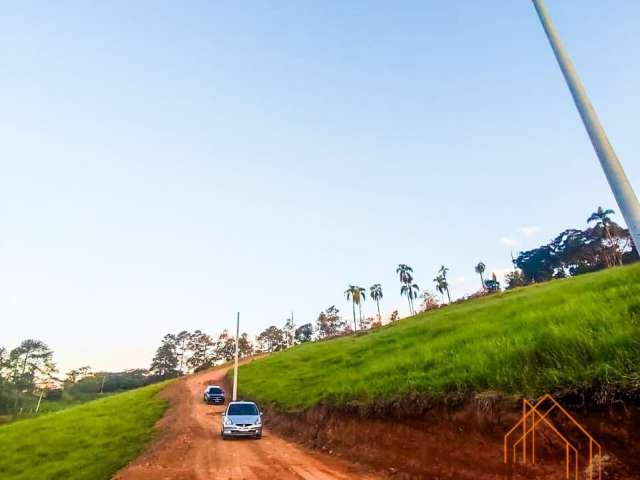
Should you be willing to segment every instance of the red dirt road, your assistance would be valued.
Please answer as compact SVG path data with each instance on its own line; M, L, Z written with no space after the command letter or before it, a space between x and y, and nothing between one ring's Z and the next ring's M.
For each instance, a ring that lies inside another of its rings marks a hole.
M157 426L158 436L145 453L115 476L115 480L203 480L207 479L224 480L264 479L277 480L327 480L376 479L381 478L359 466L348 464L338 459L306 450L275 435L266 427L261 440L245 439L222 441L220 431L222 406L210 406L203 403L202 395L206 385L222 383L226 368L189 376L177 381L162 393L171 401L171 407ZM268 417L264 423L268 428Z

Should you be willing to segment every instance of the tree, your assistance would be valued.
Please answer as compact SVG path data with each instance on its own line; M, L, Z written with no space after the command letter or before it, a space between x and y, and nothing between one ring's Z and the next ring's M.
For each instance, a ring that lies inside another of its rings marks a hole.
M120 372L98 372L94 378L97 380L96 391L101 391L104 393L134 389L146 385L158 380L153 376L149 376L149 371L145 369L131 369Z
M33 339L23 340L20 345L11 351L9 355L9 359L12 381L15 386L15 393L16 395L14 408L18 407L20 392L27 390L32 391L35 387L37 382L50 378L56 370L53 360L53 351L42 341Z
M11 372L11 363L7 351L4 347L0 347L0 414L9 412L10 406L14 404L15 390L10 382Z
M507 285L506 289L511 289L524 286L528 283L523 273L519 270L515 270L510 272L505 275L505 281Z
M10 365L8 355L7 357L7 352L5 347L0 347L0 386L6 381L7 377L7 370Z
M358 305L359 310L359 314L360 322L362 319L361 304L365 299L365 289L361 287L353 285L349 285L349 288L344 292L346 296L347 300L352 300L353 315L354 331L357 330L356 322L355 309L355 305Z
M380 305L380 301L383 297L383 295L382 288L380 284L375 284L370 287L370 297L376 302L378 314L378 321L381 322Z
M359 325L360 330L363 331L368 329L372 326L375 321L375 317L367 317L365 318L360 320Z
M65 388L69 387L81 380L91 375L91 368L88 366L84 366L77 369L74 369L66 373L66 377L64 383Z
M401 284L401 295L406 295L408 300L410 313L415 315L415 310L413 305L413 301L417 296L417 292L419 289L418 285L414 283L412 275L413 271L411 267L405 264L399 264L396 270L396 272L399 276Z
M479 262L475 267L475 272L480 276L482 288L484 289L485 287L485 283L483 278L483 274L486 268L486 266L483 262Z
M275 326L270 326L261 333L257 338L258 341L262 347L263 350L269 352L274 352L286 349L287 344L284 331Z
M399 278L401 283L410 283L414 280L413 279L412 275L413 271L411 267L405 264L399 264L396 270L396 273L399 274Z
M528 283L535 282L540 282L547 281L551 279L559 263L557 257L552 249L549 245L544 245L538 248L522 252L516 257L515 264L525 277Z
M283 329L287 346L293 346L295 338L295 325L293 319L293 312L291 317L286 319Z
M216 343L211 336L199 330L196 330L190 335L187 347L191 354L186 363L188 367L195 371L210 367L214 365L217 359L216 356Z
M176 353L175 340L175 335L171 334L167 334L163 339L161 344L158 348L150 366L150 371L155 375L163 379L176 377L178 374L178 368L179 360Z
M611 209L604 210L600 205L595 212L593 212L587 220L587 224L594 222L600 227L603 229L604 236L608 242L608 245L611 249L614 245L610 229L613 222L609 217L616 213ZM607 259L608 266L612 266L614 262L622 265L621 257L615 248L613 250L613 259Z
M243 358L252 355L254 351L253 345L247 333L242 333L238 341L238 346L239 356Z
M637 252L633 248L630 234L627 229L623 228L608 218L612 211L599 209L588 219L592 222L597 220L597 224L584 230L576 229L568 229L562 232L549 243L528 251L520 252L514 262L514 266L521 271L526 283L546 281L568 275L577 275L607 268L618 263L630 263L638 260Z
M422 299L421 311L424 312L439 308L439 303L436 297L428 291L426 289L420 296Z
M450 295L449 286L447 279L447 274L449 270L446 266L442 265L439 270L438 272L442 279L441 285L443 286L447 294L449 304L450 302L451 304L451 299Z
M311 323L307 323L300 326L295 330L294 339L295 337L295 343L299 344L302 343L306 343L311 341L313 336L313 327Z
M446 279L441 275L437 275L433 280L436 285L436 289L441 295L442 301L444 304L444 293L446 292L447 284Z
M316 322L318 334L320 338L328 338L336 335L345 327L345 323L339 315L339 311L335 306L331 306L324 311L320 313Z
M416 312L413 305L413 300L417 298L419 290L418 284L405 284L401 286L401 295L406 295L409 300L410 311L414 316Z
M393 323L397 321L399 317L399 315L398 310L394 310L391 315L390 318L391 323Z
M188 331L183 330L176 335L175 339L175 343L176 353L178 357L179 361L179 370L181 376L185 373L183 367L186 361L186 356L191 335Z
M216 358L220 360L229 361L233 360L235 357L235 338L229 334L228 330L225 329L219 336L216 346Z

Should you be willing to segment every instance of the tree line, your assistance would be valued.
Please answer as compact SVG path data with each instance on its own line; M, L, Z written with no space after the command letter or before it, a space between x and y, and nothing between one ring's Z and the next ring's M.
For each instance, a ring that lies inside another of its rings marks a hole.
M551 242L536 249L521 252L513 260L514 270L505 276L506 288L510 289L536 282L546 281L595 271L637 261L639 257L628 230L616 224L611 218L614 210L599 208L587 218L588 227L584 230L568 229L561 233ZM314 324L308 323L294 330L294 344L347 334L380 326L382 322L380 303L383 298L382 284L376 283L368 289L351 283L344 292L346 299L351 302L352 327L341 317L337 308L332 306L321 312ZM415 280L413 268L406 264L399 264L396 270L400 284L400 295L406 297L409 310L411 315L502 291L502 286L494 272L485 279L486 264L480 260L474 267L474 271L480 277L480 290L453 300L448 278L449 268L442 264L433 280L435 291L440 294L440 299L428 290L421 291ZM363 316L363 305L368 295L376 303L377 318ZM398 320L398 311L394 310L389 319L392 323ZM418 299L422 300L417 307Z
M31 415L45 408L60 409L63 405L93 399L100 395L139 387L160 380L145 369L135 369L118 372L93 372L90 366L84 366L71 370L61 376L54 360L54 352L42 341L35 339L27 339L11 350L0 346L0 415L9 419L22 415Z
M337 307L333 305L320 312L315 321L296 326L293 321L293 316L286 319L282 328L272 324L256 337L253 352L277 352L298 344L323 340L334 337L353 334L354 332L367 330L380 327L383 323L380 305L384 297L381 283L374 283L368 290L361 286L350 284L344 292L345 297L351 302L351 322L343 317ZM441 293L442 301L438 300L431 292L425 290L420 293L420 289L414 279L413 268L406 264L399 264L396 270L400 283L400 294L407 298L410 314L414 314L445 306L444 295L446 294L449 303L456 303L452 299L448 279L449 267L441 266L434 280L436 290ZM482 292L474 295L485 295L500 291L500 285L494 273L489 279L484 279L485 264L480 261L474 270L481 275ZM363 305L368 295L376 304L376 316L363 316ZM393 323L399 320L398 310L394 310L390 315L388 320Z
M421 291L419 285L415 282L413 268L406 264L399 264L396 269L400 284L400 295L406 297L410 315L440 307L453 302L448 278L449 268L443 265L439 268L433 281L436 290L441 296L441 301L428 290ZM380 311L380 303L383 298L382 284L376 283L369 288L369 297L376 302L377 318L369 317L363 319L362 310L362 304L366 301L367 293L366 289L357 285L349 285L344 293L347 299L352 302L353 328L348 330L355 331L379 326L383 323ZM475 266L475 271L480 274L482 285L482 290L474 296L492 293L500 290L500 285L494 273L490 279L484 279L483 274L486 267L482 261ZM398 311L394 310L389 318L392 322L398 320ZM417 300L421 298L421 303L416 307ZM358 320L356 320L356 307L358 312ZM444 302L446 293L447 303ZM464 297L463 300L471 297Z
M599 208L587 218L587 229L568 229L560 233L550 242L534 249L521 252L513 260L515 270L506 276L507 288L511 288L593 272L638 261L638 250L633 244L629 231L611 220L614 210Z
M235 355L235 337L225 330L215 339L210 335L199 330L191 332L184 330L176 334L165 334L152 360L150 368L152 374L163 379L176 377L192 371L199 371L233 359ZM254 353L254 345L247 334L243 333L238 340L239 356L245 357Z

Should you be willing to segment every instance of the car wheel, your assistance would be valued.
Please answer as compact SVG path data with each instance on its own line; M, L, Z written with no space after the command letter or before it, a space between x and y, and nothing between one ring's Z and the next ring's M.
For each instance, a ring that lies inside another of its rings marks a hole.
M221 433L221 437L223 441L228 439L228 437L223 433Z
M256 434L255 437L256 440L260 440L262 438L262 434Z

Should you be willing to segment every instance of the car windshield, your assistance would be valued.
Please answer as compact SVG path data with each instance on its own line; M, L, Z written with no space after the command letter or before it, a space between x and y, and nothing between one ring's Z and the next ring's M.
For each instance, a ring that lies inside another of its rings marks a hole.
M222 389L218 387L212 387L208 389L208 393L211 394L222 394Z
M233 416L234 415L258 415L258 411L255 404L231 404L228 408L227 415Z

